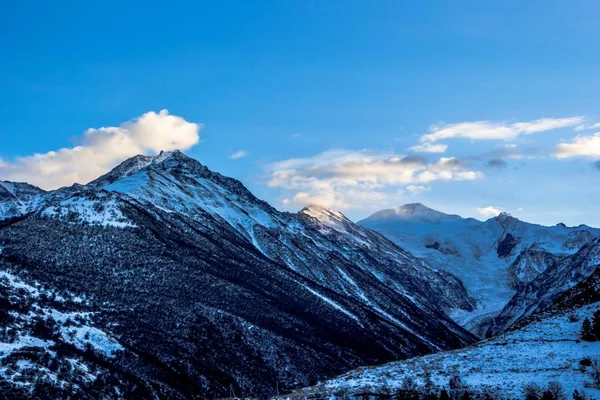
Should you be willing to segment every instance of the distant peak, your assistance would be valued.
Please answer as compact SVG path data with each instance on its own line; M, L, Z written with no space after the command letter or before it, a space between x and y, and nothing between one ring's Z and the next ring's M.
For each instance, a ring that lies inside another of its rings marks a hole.
M507 212L502 212L494 218L500 222L507 221L515 220L513 221L518 221L518 219Z
M398 207L379 211L373 214L364 221L414 221L418 221L437 224L443 221L447 221L461 219L461 216L447 214L433 209L426 206L421 203L409 203Z
M396 210L400 213L401 212L413 214L417 213L426 212L431 212L442 213L426 206L421 203L408 203L403 205L396 208L394 209Z

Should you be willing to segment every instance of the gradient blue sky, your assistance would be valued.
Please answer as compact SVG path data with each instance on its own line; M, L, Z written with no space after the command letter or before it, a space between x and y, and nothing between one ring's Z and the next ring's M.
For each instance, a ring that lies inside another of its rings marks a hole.
M600 121L600 46L600 4L596 1L345 1L244 1L210 2L60 2L12 2L4 4L0 17L0 180L29 175L34 183L44 179L30 156L79 145L87 128L117 127L148 112L164 110L187 121L201 124L200 141L185 152L217 171L241 180L256 194L281 209L296 210L307 201L320 201L358 220L378 209L419 201L443 211L484 218L501 209L523 219L546 224L600 224L600 207L597 199L600 170L593 164L600 153L600 128L591 128ZM544 117L558 128L519 135L515 123L533 124ZM420 137L444 126L462 137L428 141ZM449 146L444 153L426 153L409 149L423 143ZM75 169L100 161L69 158ZM564 158L556 158L559 143L575 143L562 151ZM496 131L512 137L483 139ZM489 120L468 127L453 124ZM245 156L233 160L230 155L243 151ZM440 157L453 158L440 164ZM437 177L425 178L432 171Z

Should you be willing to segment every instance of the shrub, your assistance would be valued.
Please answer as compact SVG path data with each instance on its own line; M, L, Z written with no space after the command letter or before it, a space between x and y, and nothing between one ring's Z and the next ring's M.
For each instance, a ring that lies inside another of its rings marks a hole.
M582 324L581 332L580 336L582 340L587 341L594 341L597 339L596 338L592 330L592 325L589 319L585 318Z
M573 322L578 322L580 319L578 315L574 313L570 313L568 317L569 322L575 323Z
M542 398L543 392L542 388L538 385L536 384L527 384L523 389L524 400L539 400Z
M550 382L548 385L548 391L552 392L553 398L555 400L567 400L567 396L565 391L562 385L558 382L553 381L555 382Z
M600 387L600 360L598 359L593 359L591 367L591 371L592 381L595 387Z

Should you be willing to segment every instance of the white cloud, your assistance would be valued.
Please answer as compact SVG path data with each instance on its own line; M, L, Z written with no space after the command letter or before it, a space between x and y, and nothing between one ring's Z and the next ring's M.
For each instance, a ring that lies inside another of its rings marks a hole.
M418 194L424 192L430 191L431 189L431 187L430 186L422 185L409 185L405 188L412 194Z
M595 129L600 129L600 121L599 123L595 123L590 125L579 125L574 128L574 130L578 132L581 131Z
M228 157L231 159L239 159L243 158L247 156L247 152L245 150L241 150L236 152L235 152Z
M464 180L473 180L484 176L481 172L467 170L461 161L451 157L441 158L435 162L430 163L420 156L401 157L392 153L368 151L330 150L311 157L290 159L272 164L268 167L270 176L268 183L271 187L281 188L289 194L283 204L289 205L293 203L298 205L315 204L338 209L348 209L356 207L384 205L387 198L386 189L421 185L435 181Z
M415 152L436 153L443 153L447 150L448 146L443 144L442 144L423 143L423 144L411 147L410 150L411 150Z
M442 139L457 138L465 138L475 140L512 140L521 135L527 135L581 124L585 119L582 117L571 117L567 118L547 118L524 122L520 122L509 124L501 122L482 121L468 122L463 122L454 124L440 125L435 125L430 128L430 133L421 136L421 142L426 143L432 143Z
M483 217L487 219L499 215L502 211L501 209L496 207L491 206L487 206L489 207L479 208L476 209L479 214Z
M556 146L554 154L555 158L584 157L596 158L600 157L600 132L593 135L585 136L577 135L579 136L574 137L570 143L561 143Z
M148 112L133 120L125 122L116 127L89 128L78 138L82 144L71 148L64 148L50 152L17 158L10 162L0 163L0 176L4 179L15 181L25 181L46 189L53 189L75 183L86 183L105 173L124 159L140 154L156 153L162 150L187 149L198 143L201 125L189 122L180 117L169 114L166 109L159 112Z

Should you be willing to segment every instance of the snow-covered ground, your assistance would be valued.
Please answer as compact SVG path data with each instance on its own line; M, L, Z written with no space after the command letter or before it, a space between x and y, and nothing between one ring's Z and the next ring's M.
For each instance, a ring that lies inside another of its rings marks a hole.
M600 388L592 387L591 368L579 365L583 358L600 359L600 342L587 342L578 340L583 318L590 318L594 311L600 309L600 303L595 303L575 311L552 317L528 325L518 330L506 333L497 337L460 350L443 352L427 356L386 364L381 366L360 368L339 377L296 392L289 398L301 398L305 396L331 396L367 392L375 393L392 392L401 388L408 379L418 386L424 386L426 374L430 374L431 380L437 387L448 389L450 379L455 373L460 376L464 384L477 391L494 390L506 398L523 398L523 388L529 384L537 384L545 388L549 382L559 382L565 389L569 398L574 390L585 391L594 398L600 398ZM578 321L572 322L572 314L577 315Z
M57 346L61 343L69 344L82 351L91 348L97 354L111 359L120 351L124 350L120 343L103 331L93 326L93 313L86 310L88 306L86 299L68 292L58 292L46 289L39 285L26 283L9 271L0 270L0 298L4 307L1 311L0 340L0 381L5 380L18 387L32 387L37 378L43 379L60 384L60 379L57 373L58 367L49 369L47 360L54 358L59 362L65 361L57 358ZM97 375L91 374L86 361L72 357L69 361L70 374L78 374L85 380L93 382ZM73 311L74 307L86 311Z
M57 205L49 206L42 210L42 215L46 217L57 218L73 218L77 221L83 221L93 225L109 226L119 228L134 227L135 225L128 221L121 211L117 202L112 194L105 192L100 192L92 198L83 195L77 195L62 201Z

